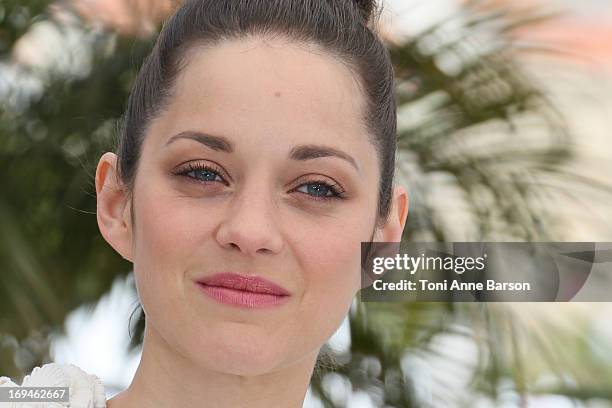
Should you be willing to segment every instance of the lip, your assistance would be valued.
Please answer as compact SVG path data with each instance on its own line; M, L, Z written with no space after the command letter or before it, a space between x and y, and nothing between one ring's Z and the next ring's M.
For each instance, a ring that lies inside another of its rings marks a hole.
M264 278L257 276L248 276L230 272L224 272L198 279L196 283L204 293L213 299L221 303L246 308L260 308L278 306L286 302L290 296L290 292L281 286Z

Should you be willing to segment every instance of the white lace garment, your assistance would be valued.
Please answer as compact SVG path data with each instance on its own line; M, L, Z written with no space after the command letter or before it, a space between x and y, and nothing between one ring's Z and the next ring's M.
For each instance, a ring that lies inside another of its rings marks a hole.
M24 377L21 385L16 384L8 377L0 377L0 387L68 387L69 391L69 402L0 402L0 408L60 408L64 407L77 408L106 408L106 400L104 387L101 381L97 376L89 374L73 364L63 365L65 364L50 363L42 366L34 368L30 374Z

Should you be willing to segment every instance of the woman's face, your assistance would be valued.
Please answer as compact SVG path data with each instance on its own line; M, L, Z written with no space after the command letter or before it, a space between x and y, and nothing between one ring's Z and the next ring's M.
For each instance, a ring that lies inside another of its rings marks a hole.
M155 330L170 346L196 363L223 372L250 375L277 370L316 352L341 323L360 284L360 242L370 240L374 231L380 171L374 148L369 142L362 117L364 100L349 70L333 58L310 52L305 45L255 39L226 42L209 49L194 49L178 78L167 108L152 122L144 141L133 192L134 228L127 257L133 262L139 296L147 317L147 330ZM262 277L286 289L288 296L245 295L226 289L206 289L197 282L222 272Z

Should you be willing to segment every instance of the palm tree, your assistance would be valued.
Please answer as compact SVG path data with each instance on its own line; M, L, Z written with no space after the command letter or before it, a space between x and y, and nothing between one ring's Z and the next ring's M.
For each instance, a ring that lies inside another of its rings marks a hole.
M17 378L49 359L47 335L60 330L67 314L82 304L92 304L109 289L114 278L129 273L131 266L110 249L98 232L95 214L94 165L101 151L112 149L119 118L137 69L151 46L151 31L173 2L160 2L162 12L139 13L138 1L132 4L130 19L119 26L121 34L107 28L94 27L88 19L96 15L77 5L75 13L56 5L49 9L43 1L31 0L26 3L6 0L0 6L0 52L3 60L2 77L14 76L15 80L1 85L0 138L0 169L5 193L0 198L0 373ZM571 136L545 90L525 73L513 35L515 30L541 21L546 16L509 12L490 2L471 1L463 5L460 12L409 39L387 38L397 77L400 160L397 169L398 179L409 188L411 203L404 241L551 241L564 239L555 226L558 221L554 179L600 191L611 188L573 174L564 166L572 156ZM414 373L405 363L406 355L425 359L442 353L433 346L445 335L468 339L478 346L478 364L470 371L472 391L494 400L499 397L501 384L510 383L523 402L529 393L553 392L585 399L591 396L610 397L586 388L582 393L560 386L553 390L531 388L517 333L525 331L510 308L483 304L421 303L356 303L350 312L351 347L346 353L327 349L312 380L312 389L327 407L338 406L325 383L343 378L356 390L364 390L386 406L409 407L422 405ZM19 42L41 25L65 36L77 34L85 46L76 54L67 49L64 56L80 63L80 70L53 65L35 68L20 64ZM453 208L440 206L439 194L452 194ZM454 395L437 395L438 401L459 405ZM138 344L143 328L142 317L133 346Z

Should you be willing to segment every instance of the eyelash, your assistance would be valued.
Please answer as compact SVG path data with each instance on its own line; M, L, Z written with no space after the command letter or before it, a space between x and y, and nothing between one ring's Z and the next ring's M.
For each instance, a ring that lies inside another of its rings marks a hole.
M327 196L315 196L307 193L299 192L310 197L311 199L319 201L326 201L336 199L345 199L345 191L337 184L332 184L322 179L313 179L298 186L294 191L305 185L321 185L330 190L333 195ZM198 163L187 163L187 168L179 169L175 174L188 177L194 181L199 183L216 182L216 180L201 180L196 177L189 176L189 173L196 171L206 170L216 174L221 177L222 170L213 165ZM227 184L224 180L222 183Z

